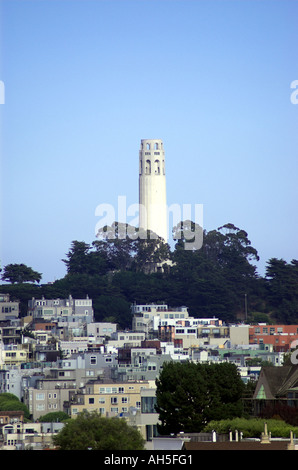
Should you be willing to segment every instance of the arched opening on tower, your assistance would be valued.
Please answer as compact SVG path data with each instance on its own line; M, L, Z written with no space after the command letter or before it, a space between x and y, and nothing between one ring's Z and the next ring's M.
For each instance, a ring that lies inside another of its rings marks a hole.
M146 164L145 171L146 174L151 174L151 162L150 160L146 160Z
M147 143L146 145L146 149L149 150L150 150L150 143Z
M160 174L160 162L157 158L157 160L155 160L155 174Z

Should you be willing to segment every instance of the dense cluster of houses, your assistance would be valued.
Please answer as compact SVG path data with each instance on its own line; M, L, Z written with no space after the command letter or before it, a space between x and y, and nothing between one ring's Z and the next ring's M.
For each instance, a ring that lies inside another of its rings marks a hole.
M28 407L32 422L26 423L21 412L0 412L0 449L43 448L49 445L51 435L59 431L64 424L39 422L41 417L52 412L62 411L73 417L83 410L96 410L105 416L121 416L131 424L138 427L148 444L157 436L158 415L155 411L155 381L165 361L223 362L228 361L237 365L243 381L258 380L255 400L259 400L258 407L268 399L274 399L274 393L268 385L268 375L260 374L263 364L270 364L275 372L282 369L284 358L298 339L298 325L274 325L224 324L219 318L195 318L189 315L187 307L171 308L164 304L131 305L132 330L120 331L115 323L94 322L92 298L74 299L70 296L66 299L31 299L28 303L28 316L19 318L19 302L12 302L7 294L0 294L0 393L8 392L14 394ZM298 404L298 385L293 378L284 394L294 397L294 405Z

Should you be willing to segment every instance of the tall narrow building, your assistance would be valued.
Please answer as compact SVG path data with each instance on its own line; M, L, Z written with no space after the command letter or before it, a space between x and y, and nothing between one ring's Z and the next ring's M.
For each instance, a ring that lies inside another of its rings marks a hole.
M168 238L166 190L165 161L165 154L162 140L158 139L142 139L139 154L139 227L145 230L150 230L167 242Z

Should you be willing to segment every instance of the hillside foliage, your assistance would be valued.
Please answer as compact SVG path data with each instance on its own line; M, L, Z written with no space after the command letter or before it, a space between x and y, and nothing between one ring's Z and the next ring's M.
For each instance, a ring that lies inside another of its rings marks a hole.
M83 298L87 295L92 299L95 313L95 321L110 321L118 323L121 328L131 328L131 316L130 305L135 302L143 304L163 302L172 307L187 305L190 315L197 317L217 317L226 322L246 319L251 322L260 322L291 324L298 323L298 260L293 260L289 263L281 259L273 258L268 260L265 277L258 275L256 265L259 258L257 250L252 246L247 233L231 224L227 224L217 229L203 232L203 243L201 249L187 249L189 241L183 238L183 232L178 236L173 250L159 239L132 239L128 235L119 237L120 229L116 232L116 238L102 237L89 244L83 241L73 241L63 260L68 273L51 284L36 284L39 279L39 272L30 280L24 281L21 275L19 278L15 264L13 268L13 277L10 284L5 284L0 287L1 291L10 294L12 300L19 300L21 304L21 316L26 314L28 301L32 298L67 298L70 294L75 298ZM171 263L161 272L150 272L151 266L164 261ZM8 281L7 274L10 270L5 267L1 279ZM25 265L21 265L21 274Z

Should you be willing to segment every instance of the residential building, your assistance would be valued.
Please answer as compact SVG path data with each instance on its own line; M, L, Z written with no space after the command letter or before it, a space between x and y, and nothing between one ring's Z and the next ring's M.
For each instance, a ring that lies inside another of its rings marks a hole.
M152 385L150 388L142 388L140 392L141 398L141 407L139 408L130 407L128 411L119 415L126 420L128 424L137 428L146 442L146 450L148 447L148 443L152 442L153 439L158 436L157 426L159 422L159 416L155 409L156 403L156 387Z
M165 304L148 304L140 305L134 304L131 306L132 316L133 314L132 323L132 330L139 332L145 332L147 338L157 333L158 329L158 325L161 320L165 320L172 319L180 320L188 318L188 311L187 307L170 308Z
M31 423L18 422L4 425L2 428L2 434L0 437L0 450L33 450L54 449L52 438L56 434L64 427L64 423L38 423Z
M111 335L117 331L117 325L116 323L106 322L92 322L87 325L87 334L89 337L93 337L95 342L102 342L105 338L109 338Z
M159 322L158 331L158 336L161 341L169 342L173 342L176 347L187 348L195 347L222 346L222 348L227 341L230 341L230 328L224 325L216 326L212 324L204 325L200 324L196 319L190 319L186 320L163 320Z
M47 377L41 376L36 379L35 387L29 387L24 390L24 402L28 408L33 420L36 421L42 416L52 412L64 411L64 402L68 400L70 390L73 394L76 390L76 382L74 379L65 377L58 377L53 379Z
M66 299L45 299L43 296L42 299L33 299L28 301L28 314L32 316L35 321L42 319L49 321L57 321L67 323L71 323L75 321L87 324L92 322L94 318L94 313L92 305L92 301L87 295L86 299L73 299L71 295Z
M235 325L229 325L229 332L230 342L232 347L239 346L248 346L250 342L249 339L250 329L250 325L246 324L239 324Z
M142 348L138 349L134 348L119 349L118 367L113 370L113 377L117 380L129 381L152 380L154 381L159 374L164 362L170 362L172 359L171 355L167 353L157 354L146 354ZM123 351L128 353L123 361Z
M141 346L141 344L145 339L145 333L140 331L117 331L112 333L111 337L108 341L106 347L107 350L117 350L118 348L129 347L136 347Z
M111 380L107 380L103 381L99 380L97 381L91 381L78 391L70 395L69 407L68 411L71 417L75 417L80 412L84 410L90 411L96 411L100 413L104 416L116 416L121 413L126 413L131 408L141 409L141 390L145 388L149 388L149 381L140 381L118 382Z
M12 367L7 367L0 370L0 393L11 393L15 395L20 401L23 397L22 388L22 378L23 374L20 368L16 366Z
M59 343L59 347L64 357L70 358L73 354L83 353L84 352L88 351L88 345L89 343L88 338L84 337L76 337L74 340L70 341L60 341Z
M15 319L19 317L19 302L17 301L11 301L10 299L10 295L8 294L4 294L0 293L0 321L6 320Z
M24 420L24 411L20 410L15 410L17 411L0 411L0 430L3 426L7 424L22 423ZM0 433L1 434L2 434L1 430Z
M281 367L263 367L260 373L253 397L254 409L255 415L259 415L266 406L270 405L274 407L279 404L284 404L292 407L296 409L298 408L298 370L297 365L285 365Z
M249 343L262 345L263 344L272 344L274 351L285 352L289 351L291 347L291 344L298 340L298 325L268 325L264 323L261 323L257 325L251 325L249 328Z
M22 339L21 338L21 327L19 323L19 320L12 319L10 320L6 320L0 321L0 343L5 344L3 345L21 344Z
M28 352L26 348L21 345L14 345L16 344L8 345L4 345L0 341L0 367L4 367L20 365L22 363L27 361L28 357Z

